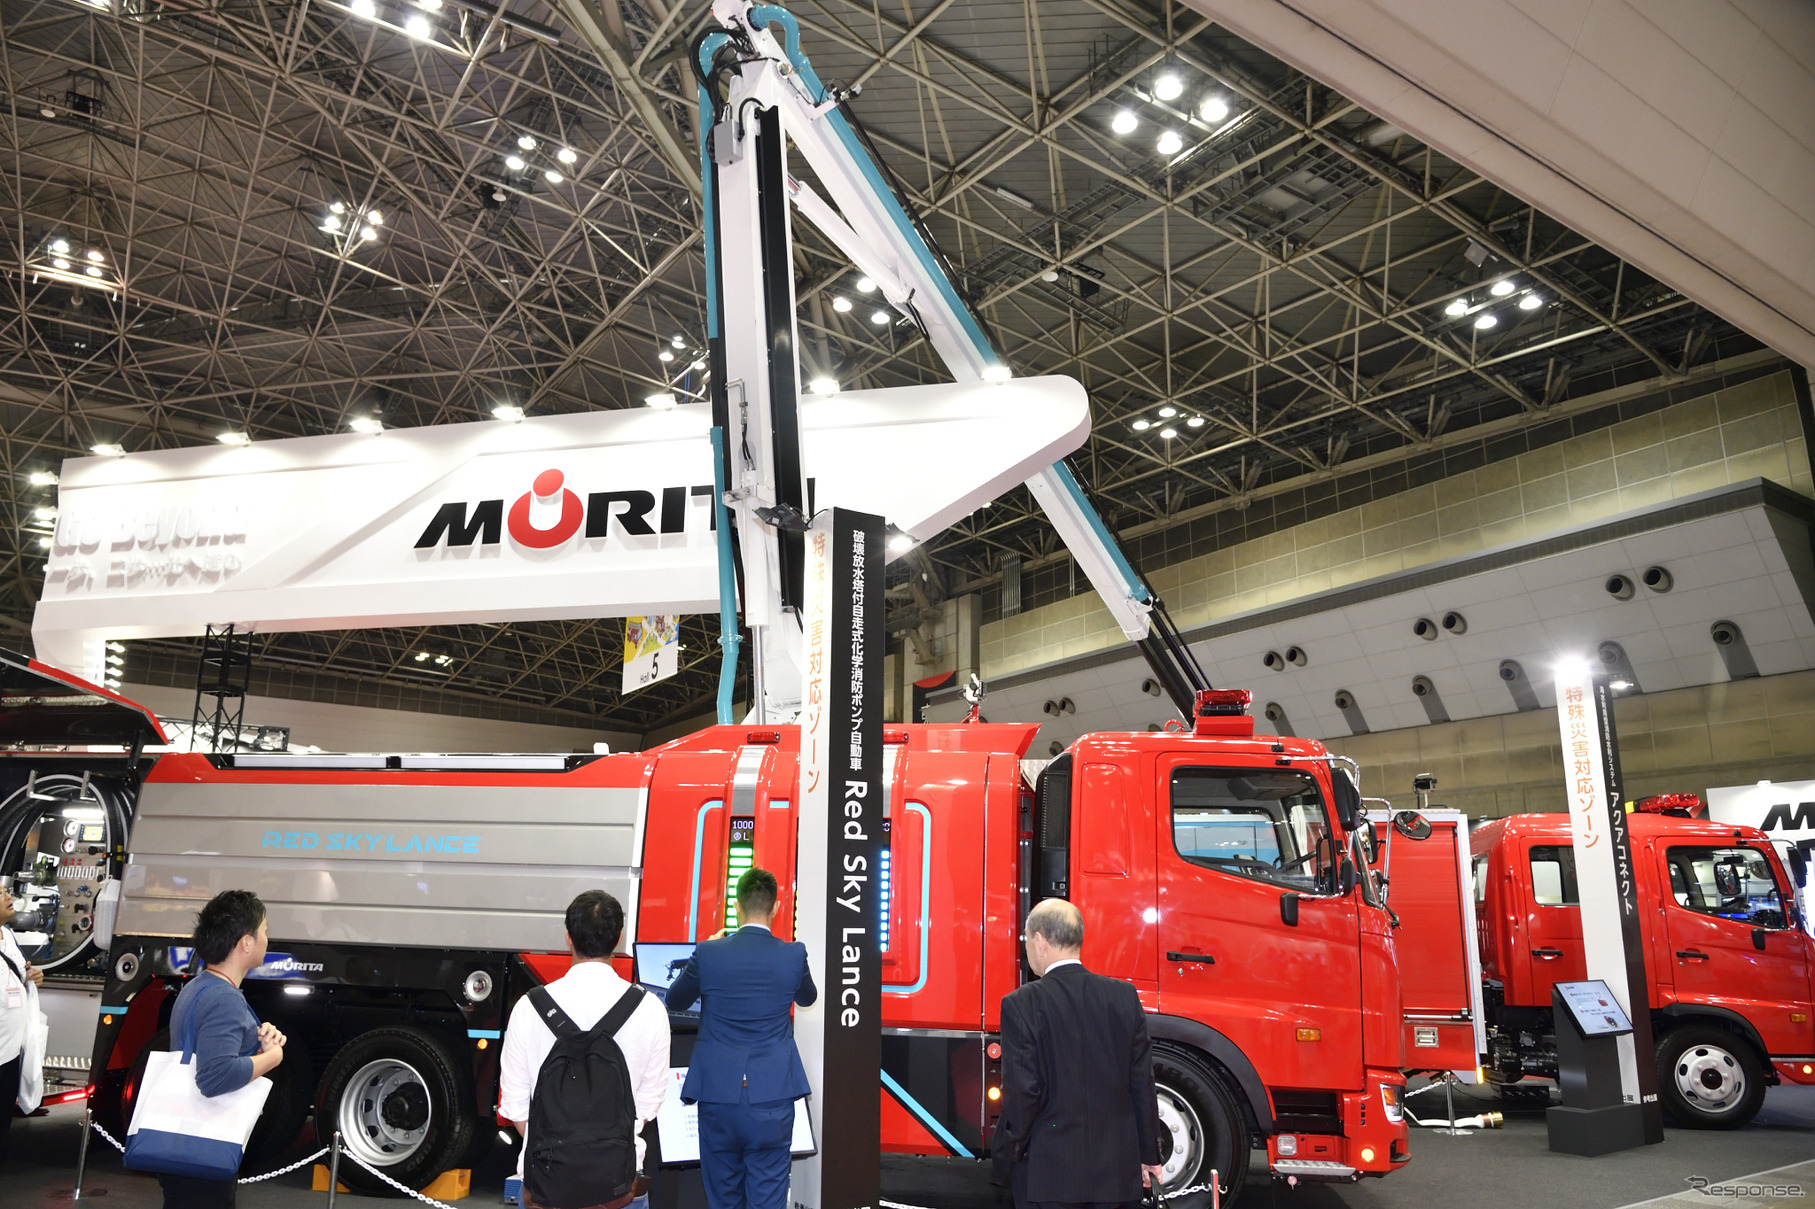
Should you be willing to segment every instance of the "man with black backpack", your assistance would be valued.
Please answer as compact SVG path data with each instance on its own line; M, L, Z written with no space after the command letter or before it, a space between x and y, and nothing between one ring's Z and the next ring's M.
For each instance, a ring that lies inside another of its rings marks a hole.
M566 910L565 925L573 963L567 975L524 996L512 1010L501 1050L500 1111L524 1137L519 1169L524 1209L620 1209L648 1191L642 1175L644 1145L640 1127L657 1115L669 1081L670 1031L663 1002L619 977L610 963L623 929L624 909L612 895L595 889L578 895Z

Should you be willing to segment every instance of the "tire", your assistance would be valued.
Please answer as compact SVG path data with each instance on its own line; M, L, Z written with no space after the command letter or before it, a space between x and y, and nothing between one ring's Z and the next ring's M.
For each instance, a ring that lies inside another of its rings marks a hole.
M311 1111L315 1087L314 1070L309 1051L304 1043L293 1037L287 1040L282 1063L269 1075L273 1085L259 1120L246 1144L242 1175L264 1174L295 1144Z
M341 1179L351 1188L364 1193L395 1196L401 1194L360 1166L359 1160L412 1189L420 1190L444 1171L460 1166L473 1144L476 1121L469 1070L441 1042L419 1028L384 1028L366 1032L344 1046L327 1065L315 1111L316 1143L326 1145L337 1130L342 1137Z
M136 1104L137 1093L142 1084L149 1057L153 1052L166 1052L169 1047L169 1036L167 1030L159 1029L129 1064L127 1076L121 1087L119 1101L118 1136L123 1142L130 1127Z
M1239 1195L1248 1171L1250 1152L1248 1131L1237 1102L1221 1080L1203 1062L1182 1050L1155 1046L1152 1066L1159 1099L1161 1153L1163 1174L1162 1191L1169 1201L1178 1194L1174 1191L1208 1182L1213 1168L1224 1191L1222 1205L1228 1205ZM1191 1195L1176 1203L1180 1209L1201 1209L1213 1201L1208 1191Z
M1695 1129L1733 1129L1750 1122L1762 1106L1766 1089L1765 1071L1752 1045L1733 1033L1714 1025L1688 1024L1667 1033L1658 1048L1658 1081L1661 1103L1676 1123Z

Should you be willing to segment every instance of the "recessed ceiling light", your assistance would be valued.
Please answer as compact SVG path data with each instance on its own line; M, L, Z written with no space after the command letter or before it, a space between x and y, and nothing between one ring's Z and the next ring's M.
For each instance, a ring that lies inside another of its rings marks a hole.
M421 39L426 39L430 37L433 31L433 24L426 15L419 13L408 15L404 23L405 29L411 36Z
M660 410L671 410L678 405L678 400L672 392L659 392L645 397L644 401L646 405L653 409Z
M824 397L835 395L839 389L839 384L835 379L828 377L819 377L812 380L809 385L809 389L813 394Z
M1154 95L1162 101L1170 101L1176 99L1182 94L1184 87L1182 79L1175 73L1168 72L1159 76L1156 80L1153 87Z
M501 421L513 423L522 421L525 417L525 411L521 406L508 404L498 404L493 407L492 413L495 418Z
M1158 408L1158 415L1163 418L1172 418L1178 414L1177 409L1169 405Z
M1135 419L1131 424L1131 428L1135 431L1145 431L1151 427L1151 422L1144 418Z
M1510 279L1502 279L1493 283L1489 292L1496 297L1504 297L1513 293L1516 287Z
M674 357L673 352L667 348L663 348L658 353L658 359L664 363L673 361Z
M1201 416L1192 416L1186 422L1188 427L1195 429L1203 426L1206 422L1205 418Z
M375 226L382 226L385 220L382 211L374 209L367 212L365 216L368 222Z
M349 419L349 426L353 431L366 434L375 434L382 433L384 429L383 422L374 417L366 416L360 416Z
M1162 155L1170 156L1177 154L1182 148L1184 142L1178 133L1168 130L1161 134L1156 145L1158 152Z
M90 452L98 456L117 457L124 456L126 452L122 445L115 443L101 443L90 446Z
M1528 293L1519 300L1518 307L1524 311L1531 311L1541 308L1544 304L1544 299L1536 293Z
M373 241L377 239L378 234L375 228L369 225L361 228L360 235L363 241Z
M98 249L89 249L85 254L87 260L93 263L99 264L105 262L105 255Z
M852 310L853 306L850 300L842 296L835 296L832 301L832 305L835 312L842 313L847 313Z
M518 155L513 154L506 157L505 162L507 169L513 172L522 171L526 165L526 161Z
M562 147L556 154L556 158L563 164L570 166L577 162L578 156L576 152L572 149L567 147Z
M1178 434L1175 428L1168 427L1161 430L1159 435L1162 439L1169 440L1176 438Z
M1230 110L1226 101L1215 93L1205 97L1200 105L1199 113L1202 120L1213 124L1222 122L1228 117Z
M565 178L563 174L555 169L551 168L544 171L544 176L548 183L556 185L563 183Z
M857 292L860 294L868 294L876 288L876 280L872 277L859 277L857 280Z
M1133 132L1139 125L1137 117L1132 111L1124 109L1118 111L1112 119L1111 128L1117 134L1125 135Z
M523 150L534 150L538 145L537 141L532 135L525 134L519 136L517 140L517 146Z
M872 324L880 326L889 324L891 321L891 316L888 312L881 310L875 310L870 317Z
M249 435L242 431L233 430L217 434L217 441L223 444L235 446L247 446L252 442Z
M71 267L71 263L68 259L61 257L55 257L52 262L54 267L60 270L66 270Z
M1476 329L1482 331L1489 330L1496 326L1498 321L1496 317L1491 313L1484 313L1476 318L1474 325Z
M1468 307L1467 299L1459 297L1450 301L1444 308L1444 314L1453 317L1459 317L1467 313Z

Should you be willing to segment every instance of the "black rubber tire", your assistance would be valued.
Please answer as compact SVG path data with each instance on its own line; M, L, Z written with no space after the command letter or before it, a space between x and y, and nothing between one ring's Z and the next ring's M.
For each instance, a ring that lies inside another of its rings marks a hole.
M165 1052L169 1046L169 1036L167 1030L161 1029L154 1034L129 1065L126 1079L122 1085L118 1104L117 1137L123 1143L130 1126L136 1103L137 1092L142 1083L149 1056L155 1052ZM102 1119L103 1126L112 1128L106 1119L106 1114L97 1111L96 1116Z
M397 1100L400 1113L427 1109L420 1138L402 1157L372 1164L391 1178L419 1191L443 1172L462 1166L473 1144L477 1120L469 1071L448 1046L426 1031L412 1028L382 1028L366 1032L343 1046L327 1065L315 1110L316 1143L327 1145L336 1129L341 1128L343 1104L356 1113L365 1104L371 1112L386 1113L393 1102L360 1101L349 1084L363 1069L378 1061L407 1066L419 1079L420 1096L415 1103ZM370 1194L395 1196L402 1195L352 1160L356 1148L343 1131L344 1153L339 1167L341 1180L351 1189ZM371 1130L361 1143L370 1162L382 1140Z
M273 1085L259 1120L247 1142L241 1175L258 1175L278 1165L278 1161L297 1141L312 1110L315 1087L315 1073L308 1046L294 1037L289 1037L285 1047L283 1061L269 1076Z
M1762 1105L1766 1090L1766 1071L1753 1045L1734 1033L1713 1024L1685 1024L1670 1031L1658 1043L1657 1056L1660 1103L1675 1122L1687 1128L1724 1130L1740 1127L1751 1121ZM1691 1078L1698 1062L1708 1069L1710 1078L1744 1080L1736 1096L1717 1109L1691 1100L1678 1083L1680 1079Z
M1211 1169L1218 1171L1218 1181L1225 1191L1221 1203L1228 1207L1239 1195L1247 1175L1251 1154L1247 1126L1234 1096L1204 1061L1186 1051L1168 1046L1155 1046L1153 1060L1154 1077L1161 1097L1161 1144L1162 1166L1166 1165L1174 1149L1173 1133L1168 1127L1168 1095L1191 1111L1180 1121L1193 1144L1203 1147L1202 1159L1182 1171L1169 1183L1174 1187L1187 1187L1208 1182ZM1169 1204L1179 1209L1201 1209L1213 1201L1208 1191L1177 1199L1163 1186Z

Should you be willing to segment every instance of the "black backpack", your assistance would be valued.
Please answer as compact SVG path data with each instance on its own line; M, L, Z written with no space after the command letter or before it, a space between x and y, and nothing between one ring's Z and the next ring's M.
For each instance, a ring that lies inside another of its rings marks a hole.
M526 1198L547 1209L582 1209L628 1199L637 1173L635 1138L637 1115L625 1057L613 1037L638 1007L644 991L633 985L590 1031L580 1030L542 987L530 991L531 1003L557 1039L540 1069L530 1107L524 1175Z

